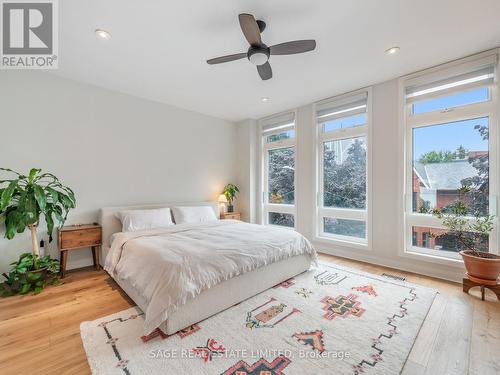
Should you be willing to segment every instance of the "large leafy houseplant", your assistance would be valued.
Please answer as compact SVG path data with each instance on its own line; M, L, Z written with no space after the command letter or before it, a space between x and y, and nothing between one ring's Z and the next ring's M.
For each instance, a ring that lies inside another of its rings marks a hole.
M490 282L495 284L500 272L500 256L484 251L484 244L487 243L489 234L494 228L494 223L495 217L488 214L485 215L478 211L474 213L474 218L471 220L469 209L467 205L466 196L472 189L468 186L463 185L458 191L458 199L444 210L438 209L434 209L432 213L441 220L442 226L448 229L447 233L438 235L433 234L433 237L451 237L455 239L457 246L464 261L468 276L471 280L486 283Z
M76 206L74 193L69 187L62 185L55 175L33 168L26 176L7 168L0 168L0 171L11 175L11 179L0 179L0 222L5 222L5 238L11 239L28 229L31 233L32 247L32 254L26 253L21 255L18 261L11 264L12 268L8 275L4 274L7 280L2 286L0 291L6 294L19 292L26 293L32 289L39 292L47 280L52 278L59 271L57 261L47 256L40 257L37 235L37 227L43 217L49 237L49 243L52 239L52 234L56 221L61 227L66 219L69 211ZM29 284L29 288L25 285Z
M235 198L237 193L239 192L239 188L235 185L231 183L229 183L224 187L223 192L228 202L228 212L233 212L234 209L233 202Z

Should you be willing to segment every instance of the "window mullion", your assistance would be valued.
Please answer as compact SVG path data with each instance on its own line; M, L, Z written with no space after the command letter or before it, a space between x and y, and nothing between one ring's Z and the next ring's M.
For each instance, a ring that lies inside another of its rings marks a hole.
M266 150L270 150L286 148L293 147L295 146L295 140L293 139L286 139L288 140L283 140L269 143L265 143L263 148Z
M295 214L295 205L281 204L277 204L269 203L265 206L268 212L272 212L290 214Z
M340 130L336 130L328 132L322 132L320 136L320 141L324 142L354 138L362 136L366 136L367 132L367 126L359 126L351 128L347 128Z
M321 217L329 217L342 219L361 220L366 221L367 217L367 211L365 210L349 209L345 209L329 207L323 207L319 210Z
M412 128L424 127L457 121L461 121L476 118L486 117L491 114L492 104L491 102L485 102L457 108L454 108L447 111L439 111L416 115L411 115L411 105L408 105L406 110L408 114L407 121L408 126Z

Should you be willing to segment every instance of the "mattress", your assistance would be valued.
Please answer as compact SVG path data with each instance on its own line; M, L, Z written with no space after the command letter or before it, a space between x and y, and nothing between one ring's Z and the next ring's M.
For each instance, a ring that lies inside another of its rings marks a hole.
M169 318L159 327L163 332L169 335L173 334L184 328L201 321L249 298L309 269L312 261L308 255L298 255L263 267L230 279L204 291L199 295L182 306L176 311L170 314ZM126 280L114 279L123 290L143 311L147 311L147 302L141 297L139 292Z

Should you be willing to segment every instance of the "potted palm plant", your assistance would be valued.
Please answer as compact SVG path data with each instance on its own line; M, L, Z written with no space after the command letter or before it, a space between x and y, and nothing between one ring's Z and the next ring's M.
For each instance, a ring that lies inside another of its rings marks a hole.
M7 279L0 287L0 294L6 296L18 293L25 294L32 290L38 294L48 282L54 282L58 280L59 264L57 259L51 259L48 255L40 257L37 233L37 228L43 217L51 243L55 222L62 226L66 220L69 210L76 206L74 193L69 187L62 185L56 176L34 168L26 175L4 168L0 168L1 172L7 172L13 176L9 179L0 179L0 222L5 223L5 238L11 239L28 229L31 235L31 253L22 253L18 261L11 263L12 268L8 274L2 274Z
M225 196L228 202L228 212L234 212L234 209L233 202L239 190L237 186L231 183L228 183L224 188L223 193Z
M484 251L484 244L487 243L489 234L493 229L494 216L486 214L482 216L478 211L472 221L466 203L466 193L470 192L470 187L464 186L458 190L459 194L459 199L444 210L436 209L432 213L441 220L442 224L448 230L447 234L435 235L436 239L442 236L452 236L455 240L459 249L467 271L467 275L470 280L485 285L496 285L500 272L500 256Z

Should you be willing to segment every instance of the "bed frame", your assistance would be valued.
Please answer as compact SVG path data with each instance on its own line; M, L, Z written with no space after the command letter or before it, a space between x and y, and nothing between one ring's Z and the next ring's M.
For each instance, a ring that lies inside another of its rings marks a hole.
M184 328L188 327L222 311L309 269L311 264L310 257L306 255L299 255L266 266L230 279L204 291L195 298L190 300L174 312L169 313L169 319L161 324L160 329L168 335L173 334ZM212 207L219 217L218 204L213 202L186 202L181 203L170 203L138 206L108 207L100 209L99 222L102 226L103 232L102 263L109 251L110 241L112 234L121 231L121 224L114 214L121 210L159 208L179 206L198 206L203 205ZM124 291L143 311L147 311L147 303L127 280L114 279Z

